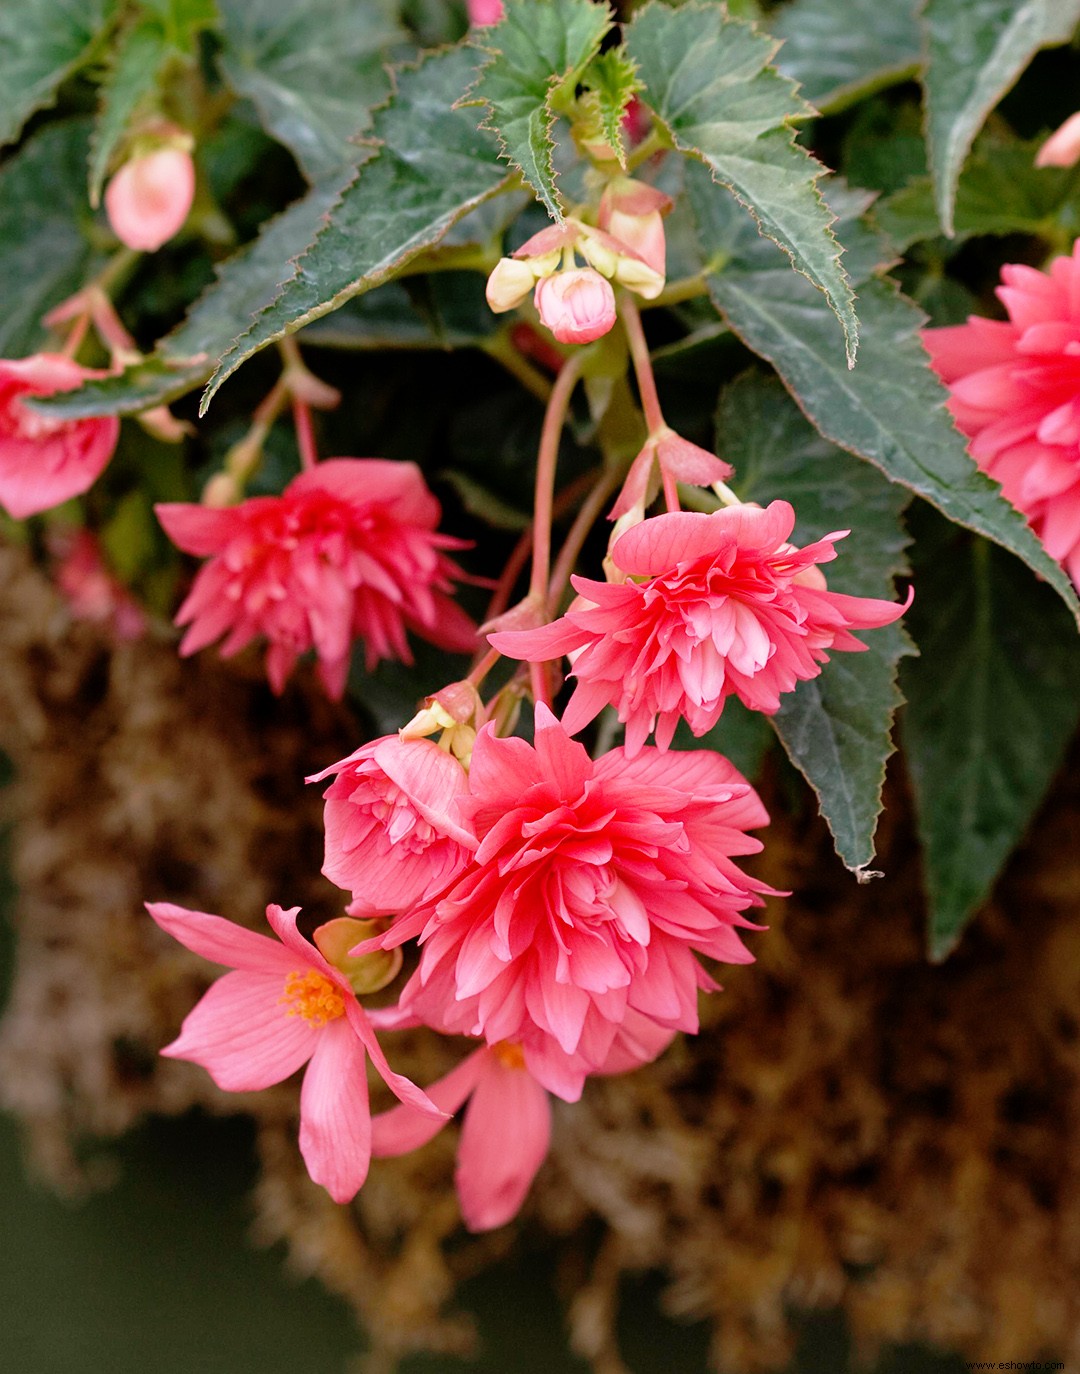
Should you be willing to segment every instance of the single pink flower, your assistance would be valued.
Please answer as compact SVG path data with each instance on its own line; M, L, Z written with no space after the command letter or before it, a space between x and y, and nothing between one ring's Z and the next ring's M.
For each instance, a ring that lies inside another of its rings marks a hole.
M422 1114L443 1118L441 1112L415 1084L390 1069L371 1026L348 981L296 929L297 908L267 907L267 918L280 943L218 917L165 903L149 903L146 908L157 924L192 952L234 970L216 981L185 1019L179 1037L160 1053L200 1064L225 1091L255 1091L281 1082L307 1063L300 1103L300 1148L310 1175L338 1202L349 1202L364 1182L370 1161L371 1135L365 1052L396 1096Z
M185 504L160 504L155 509L168 535L184 551L208 558L175 620L190 625L179 652L188 656L225 635L222 656L233 655L261 634L270 641L266 667L274 690L280 692L299 654L315 648L321 676L329 695L340 697L344 691L353 637L362 638L369 672L383 658L412 662L406 629L445 649L466 652L476 644L474 624L447 594L459 569L440 551L465 547L463 542L435 532L441 509L414 464L374 459L330 459L296 477L279 497L256 497L227 509Z
M468 790L467 774L458 760L430 739L401 739L392 734L363 745L357 752L308 779L312 782L337 775L325 794L326 849L323 871L330 880L353 894L352 915L375 915L398 913L440 893L465 865L476 840L455 816L455 806Z
M461 1129L455 1181L465 1225L475 1233L504 1225L519 1211L550 1144L551 1115L547 1091L530 1075L518 1045L500 1044L476 1050L428 1090L429 1097L450 1116L469 1098ZM372 1152L375 1157L397 1157L428 1143L444 1124L403 1105L372 1118Z
M574 268L539 279L534 292L534 303L542 322L560 343L579 344L591 342L609 332L616 319L615 299L610 283L593 268Z
M1080 158L1080 111L1072 115L1042 144L1035 158L1035 166L1041 168L1053 166L1060 167L1070 167L1075 165Z
M99 542L93 533L87 529L51 531L48 540L50 551L56 560L55 579L72 615L76 619L108 626L115 638L122 641L139 639L145 632L148 624L145 612L107 566Z
M1070 256L1055 257L1046 273L1025 265L1004 265L998 295L1010 318L1002 322L971 316L966 324L925 330L922 335L934 368L951 392L949 408L960 430L970 439L969 451L979 467L1001 484L1005 497L1024 514L1052 557L1061 562L1080 588L1080 239Z
M104 201L109 223L117 237L129 248L153 253L178 232L188 217L194 198L196 180L194 163L189 151L184 147L167 145L131 158L118 169L105 190Z
M502 0L467 0L467 11L470 25L474 27L489 26L500 22L504 14Z
M619 748L594 761L542 704L536 708L535 747L518 738L498 738L489 724L479 732L469 769L469 796L462 802L479 844L468 865L441 898L398 919L380 941L387 948L420 935L421 959L400 1000L401 1011L445 1032L521 1044L527 1069L546 1089L574 1101L587 1074L605 1069L626 1022L634 1044L654 1047L666 1032L697 1029L697 990L714 986L694 953L727 962L750 962L737 929L755 927L741 913L769 889L739 871L731 858L761 848L744 830L767 823L767 815L755 793L727 761L713 752L665 754L650 748L632 760ZM633 1022L640 1016L650 1029L643 1038ZM629 1040L619 1053L633 1055Z
M681 716L698 737L716 725L728 696L736 695L751 709L774 714L782 693L819 674L831 651L866 649L849 631L883 626L899 618L911 600L903 605L829 592L816 565L835 558L833 543L846 532L833 533L800 550L788 542L796 518L790 503L774 500L766 509L744 504L707 514L672 512L647 519L623 533L613 544L610 559L627 580L612 584L573 577L579 597L562 618L543 628L490 634L490 643L507 656L541 662L570 653L577 685L562 719L569 733L576 733L610 703L626 727L626 753L636 755L654 728L658 747L667 749Z
M54 507L90 488L112 457L119 435L119 421L114 415L66 421L38 415L22 403L27 396L45 396L74 389L87 380L107 375L99 371L84 368L68 358L58 354L38 354L20 360L0 360L0 504L13 518L22 519Z

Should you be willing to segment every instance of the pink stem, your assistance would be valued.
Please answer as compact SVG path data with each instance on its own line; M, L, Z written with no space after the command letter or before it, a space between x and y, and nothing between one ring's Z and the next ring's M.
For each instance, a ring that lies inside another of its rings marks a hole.
M556 378L544 419L537 461L533 531L533 556L530 580L529 595L546 609L547 594L550 566L551 538L555 478L559 444L572 393L580 376L583 355L579 352L567 360Z
M661 409L649 352L638 309L629 293L623 292L620 302L619 312L623 322L644 412L650 435L655 434L666 426Z
M293 391L291 398L292 411L301 461L302 469L307 472L316 466L318 459L318 455L314 437L310 406Z

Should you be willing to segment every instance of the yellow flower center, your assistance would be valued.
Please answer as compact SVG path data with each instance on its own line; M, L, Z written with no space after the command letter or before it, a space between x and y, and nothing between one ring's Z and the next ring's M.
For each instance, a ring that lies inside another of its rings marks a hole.
M521 1045L515 1042L503 1041L495 1044L492 1048L497 1058L504 1067L512 1069L525 1069L525 1059Z
M286 976L283 995L278 1001L287 1006L286 1016L301 1016L314 1027L319 1027L342 1016L345 1010L345 999L341 990L328 977L313 969L305 971L294 970Z

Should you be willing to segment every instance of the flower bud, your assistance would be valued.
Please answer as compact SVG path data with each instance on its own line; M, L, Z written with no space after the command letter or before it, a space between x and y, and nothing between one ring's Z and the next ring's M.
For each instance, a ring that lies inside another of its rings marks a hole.
M494 313L503 313L515 308L522 303L536 283L536 276L529 262L504 257L498 262L488 278L485 295L489 306Z
M1042 168L1053 166L1060 167L1070 167L1075 165L1080 158L1080 111L1068 118L1040 147L1035 160L1035 167Z
M503 7L502 0L466 0L466 5L469 21L472 27L490 26L499 23L503 17Z
M666 270L666 245L662 218L673 206L670 197L645 184L626 177L613 179L605 189L599 206L598 221L600 228L618 240L652 268L663 280Z
M129 248L150 252L155 251L178 232L190 212L195 190L195 167L189 150L170 140L150 151L132 157L116 172L105 191L104 201L109 222L115 234Z
M393 981L402 966L403 958L401 949L377 950L361 955L353 955L348 952L358 944L382 934L388 927L388 921L344 916L332 920L318 927L314 933L314 941L323 957L343 974L356 994L360 996L377 992Z
M534 303L542 322L560 343L578 344L592 342L608 332L615 323L616 313L614 294L610 284L593 268L581 268L559 272L538 282L534 294Z

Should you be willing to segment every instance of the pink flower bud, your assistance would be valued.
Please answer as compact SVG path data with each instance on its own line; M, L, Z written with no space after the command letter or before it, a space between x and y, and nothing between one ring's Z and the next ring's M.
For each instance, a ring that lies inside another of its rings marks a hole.
M672 202L669 197L649 186L625 177L616 179L607 186L601 199L598 218L599 227L630 249L663 278L666 270L666 247L662 216L670 210Z
M503 313L519 306L536 284L536 275L528 262L504 257L498 262L488 278L486 289L486 300L494 313Z
M608 332L615 323L616 313L614 294L610 285L599 273L591 268L579 268L557 273L538 282L534 295L534 303L542 322L560 343L578 344L592 342Z
M1052 166L1069 167L1075 165L1080 158L1080 111L1068 118L1046 141L1040 148L1035 160L1036 167L1043 168Z
M503 7L502 0L467 0L467 11L470 25L474 27L489 26L497 23L503 18Z
M150 252L155 251L178 232L187 218L193 201L195 188L195 168L190 152L181 147L166 145L140 156L133 157L118 170L106 189L104 200L109 221L115 234L129 248Z

